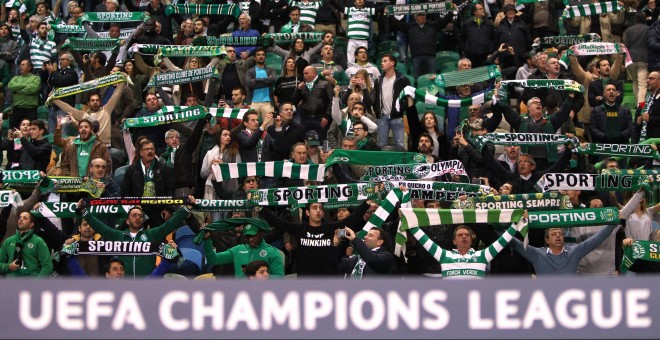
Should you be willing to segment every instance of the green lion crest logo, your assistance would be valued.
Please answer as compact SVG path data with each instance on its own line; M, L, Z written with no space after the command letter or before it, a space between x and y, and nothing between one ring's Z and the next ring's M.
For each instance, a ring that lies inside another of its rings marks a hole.
M600 212L600 215L601 219L608 221L614 220L615 214L613 209L609 208Z
M633 245L633 257L634 259L638 259L644 257L645 253L645 249L644 248L641 244L635 243Z
M413 168L413 173L416 178L424 178L428 176L431 170L430 165L426 164L421 164L423 165L418 165Z

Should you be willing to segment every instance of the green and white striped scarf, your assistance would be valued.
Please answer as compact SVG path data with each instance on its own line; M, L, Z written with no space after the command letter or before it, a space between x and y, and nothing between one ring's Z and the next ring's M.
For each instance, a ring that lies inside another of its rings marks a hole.
M359 232L360 237L364 237L372 227L381 227L385 221L395 210L396 205L401 201L401 207L410 208L410 195L407 193L403 193L400 189L396 188L389 192L385 199L381 200L377 209L372 215L365 225L362 231ZM407 234L403 231L400 230L400 221L397 229L397 233L395 237L395 249L394 253L397 257L405 253L405 246L407 239Z
M239 119L243 119L244 114L248 112L250 109L227 108L221 108L213 107L211 108L206 108L208 111L208 113L215 117L222 118ZM158 113L166 113L185 110L189 106L164 106Z
M441 74L437 74L433 84L438 87L444 88L469 84L486 81L492 79L501 77L501 73L497 65L490 65L466 70L449 72Z
M601 155L625 157L651 158L656 160L660 160L660 155L658 151L653 149L651 145L645 144L615 144L593 143L587 143L585 147L579 146L576 149L578 153L590 155Z
M21 199L20 194L17 193L10 190L0 190L0 208L4 208L11 205L15 207L17 203L21 201Z
M196 199L196 203L193 207L192 211L207 212L222 212L245 211L250 211L252 208L248 200L216 200L200 199Z
M83 22L100 22L121 23L126 22L145 21L150 18L148 12L87 12L77 19L77 24L81 26Z
M414 227L420 227L444 224L488 223L490 224L503 223L518 222L524 213L524 209L485 209L473 210L449 209L401 208L401 230L407 230Z
M632 246L624 247L624 254L620 268L621 273L625 275L629 269L638 259L655 262L660 262L660 242L634 240Z
M459 160L451 160L447 161L427 164L402 164L390 165L372 166L366 169L364 174L361 178L362 181L381 181L404 180L429 179L446 174L461 175L467 175L463 165Z
M80 192L87 193L94 198L98 198L103 194L104 189L97 186L100 182L91 178L87 177L54 176L49 176L49 182L47 186L42 186L40 189L41 193L53 192L58 193L69 193Z
M464 209L468 210L481 209L524 209L530 211L536 210L559 209L571 209L572 205L568 196L559 194L558 192L548 192L544 193L538 193L507 195L490 195L475 197L469 197L465 200L459 199L455 200L452 204L452 208L457 209Z
M642 188L649 188L649 175L615 174L596 174L574 173L547 173L538 181L535 187L542 191L569 190L596 191L636 191Z
M286 161L272 161L270 162L231 163L214 164L212 167L213 173L217 181L221 181L229 179L235 179L250 176L285 178L310 180L315 181L324 181L325 165L321 164L298 164Z
M128 77L122 73L115 73L82 83L66 87L56 88L53 91L46 101L46 105L49 106L52 100L61 98L92 90L128 81Z
M607 208L593 208L579 209L561 210L539 211L529 211L529 228L541 229L567 227L594 226L598 225L615 224L619 224L618 209L609 207Z
M80 217L76 214L77 202L41 202L37 210L32 210L31 214L37 217L54 218L75 218ZM96 205L88 207L88 211L96 217L102 218L111 217L117 217L121 218L127 216L129 210L134 206L130 205Z
M345 202L361 202L367 199L377 198L382 192L381 188L377 184L369 183L352 183L348 184L324 185L314 186L275 188L252 190L248 191L248 200L251 204L265 206L277 206L295 204L328 203Z
M413 97L415 102L424 102L424 103L446 108L453 108L468 107L477 104L481 104L493 98L493 90L470 97L458 99L446 99L437 97L427 93L425 89L417 89L411 86L406 86L399 96L399 99L395 104L397 110L400 110L400 101L405 100L405 96L409 96Z
M123 129L132 128L150 127L180 122L194 121L195 120L203 119L207 114L203 106L193 106L180 110L176 110L172 112L164 112L160 111L154 115L137 118L128 118L124 120Z
M101 38L76 38L72 37L67 39L61 47L63 49L67 47L75 51L110 51L118 47L121 39Z
M169 46L164 46L159 49L154 59L154 65L159 65L162 58L163 57L223 57L227 56L224 46L175 46L167 45Z
M174 5L167 5L165 9L165 14L169 16L173 14L186 14L209 15L230 15L236 18L238 18L242 12L239 5L235 4L178 4Z
M212 77L220 78L217 67L205 67L203 68L192 69L177 71L172 71L163 73L159 73L153 76L147 85L149 87L157 87L165 85L172 85L196 82L206 80Z
M501 86L497 94L497 101L504 101L508 100L508 86L530 88L547 88L555 90L576 92L583 93L584 91L584 86L574 80L566 79L529 79L527 80L508 80L500 82Z
M326 162L326 167L335 164L371 165L384 164L403 164L424 163L427 161L425 156L421 154L412 152L373 151L335 149Z
M390 15L406 15L420 13L439 13L440 16L443 16L448 13L454 8L454 4L451 2L437 2L435 3L424 3L414 4L404 5L406 4L398 5L390 5L386 7L385 14Z
M571 18L584 16L588 16L596 14L609 13L618 11L624 8L620 7L617 1L607 1L605 2L599 2L586 4L582 4L569 6L565 9L563 13L562 18Z

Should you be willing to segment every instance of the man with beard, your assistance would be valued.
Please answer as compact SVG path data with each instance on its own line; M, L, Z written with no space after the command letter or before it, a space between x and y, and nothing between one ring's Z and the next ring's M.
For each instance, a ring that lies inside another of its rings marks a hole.
M42 277L46 277L50 275L53 270L50 251L43 239L33 233L34 224L34 217L28 212L22 212L18 219L18 224L17 233L5 240L0 248L0 273L6 274L9 277L21 277L25 276Z
M88 172L88 168L90 161L96 158L102 158L108 165L110 162L110 156L105 145L98 140L96 136L92 132L92 125L89 116L81 121L78 126L79 135L64 151L62 156L61 167L63 175L77 177L87 176Z
M419 138L418 143L418 152L426 156L427 156L427 160L431 160L432 163L434 159L434 158L432 154L434 146L433 142L433 138L427 133L422 133Z
M599 78L589 83L588 92L588 96L589 106L594 107L594 108L602 105L605 99L604 94L606 85L613 84L618 92L616 99L616 103L621 104L623 100L624 91L622 82L612 78L611 75L611 69L609 60L605 59L602 59L597 62L597 67ZM620 67L620 61L613 66ZM618 55L618 59L622 59L622 57Z

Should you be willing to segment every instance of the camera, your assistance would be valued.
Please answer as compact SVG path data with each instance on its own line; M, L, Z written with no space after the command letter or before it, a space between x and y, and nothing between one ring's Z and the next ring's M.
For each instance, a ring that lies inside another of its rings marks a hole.
M346 230L342 229L340 229L338 233L338 237L343 238L347 237L346 236Z

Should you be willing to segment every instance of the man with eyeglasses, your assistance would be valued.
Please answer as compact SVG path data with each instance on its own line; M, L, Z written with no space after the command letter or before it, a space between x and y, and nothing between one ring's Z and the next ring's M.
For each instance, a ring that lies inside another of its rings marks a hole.
M380 149L376 143L369 139L369 132L365 124L361 122L357 122L353 124L353 133L357 141L358 150L373 151L380 151Z
M238 59L235 47L231 46L226 46L227 59L221 59L218 65L218 69L220 77L219 81L221 85L219 92L219 99L226 100L232 97L232 89L239 87L246 88L247 83L246 76L248 70L256 65L256 61L253 55L246 59Z
M365 69L369 73L371 82L374 85L376 80L380 77L381 73L376 66L368 61L368 51L366 47L362 46L356 49L354 53L355 55L355 64L346 69L345 73L348 79L350 79L361 69Z
M82 177L88 175L88 170L91 160L98 158L103 159L108 165L110 162L110 156L106 147L97 137L92 131L92 123L89 117L79 121L78 128L79 136L64 150L60 167L64 176Z
M49 92L56 88L65 87L78 84L78 73L73 69L72 65L74 58L70 53L66 52L60 55L59 60L59 69L57 63L47 64L46 69L48 72L48 82ZM49 133L52 134L55 132L55 128L57 124L56 119L66 116L66 112L60 109L52 108L49 113L48 120ZM68 96L61 99L70 106L75 106L76 102L76 96ZM0 30L0 37L1 35L1 28Z

